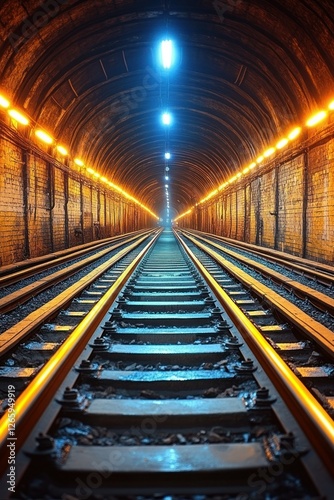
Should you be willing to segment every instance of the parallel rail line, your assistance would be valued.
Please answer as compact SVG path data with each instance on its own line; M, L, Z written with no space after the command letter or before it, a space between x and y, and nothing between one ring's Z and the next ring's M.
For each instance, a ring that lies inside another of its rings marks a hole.
M95 269L63 292L34 311L12 327L8 329L0 335L0 356L4 355L24 339L28 338L30 334L67 306L70 302L108 270L128 253L142 243L148 237L145 235L140 237L134 236L121 243L112 246L71 266L64 269L13 293L8 295L0 300L0 311L4 313L12 310L42 291L52 287L57 283L67 278L93 262L98 261L101 257L122 246L126 243L129 245L112 257L106 262Z
M52 313L55 324L46 326L54 337L67 329L69 335L16 399L16 485L18 498L61 500L65 495L81 498L96 494L101 498L162 499L168 494L180 500L194 498L199 494L207 500L240 494L271 498L314 496L330 497L333 487L334 423L320 403L265 339L261 330L233 297L242 294L215 262L224 263L208 247L194 240L189 246L182 235L166 231L140 238L141 250L112 283L104 278L96 288L90 285L94 272L62 301L63 308L80 292L85 291L57 325L56 310ZM8 421L6 412L0 421L1 474L0 488L6 489ZM80 316L86 302L95 302L73 329L69 326L72 316ZM120 256L120 252L96 272L101 276ZM212 256L199 259L194 244ZM330 354L330 337L325 351ZM47 470L41 466L46 460Z
M260 272L264 276L269 277L274 282L285 287L288 291L292 291L297 295L303 298L306 298L317 307L334 315L334 299L329 296L299 282L287 277L283 274L273 270L262 264L234 252L227 248L223 248L218 244L207 240L205 237L197 235L196 238L217 249L245 264ZM266 260L271 260L274 262L287 264L287 260L268 258L266 255ZM300 271L304 266L290 265L289 268ZM328 280L334 281L334 268L333 270L333 277L327 276ZM316 273L316 276L320 276L323 277L323 274ZM188 232L184 232L184 234L192 234Z
M224 246L235 248L239 250L245 250L254 255L263 257L264 256L267 261L280 264L288 269L294 270L302 276L306 276L312 279L316 279L319 283L331 287L334 285L334 267L330 265L300 257L273 249L259 246L209 233L192 230L188 232L194 235L198 235L204 237L208 240L224 243Z
M102 244L94 247L94 254L64 268L41 279L38 279L31 284L25 286L14 292L8 294L0 299L0 315L12 311L32 298L43 291L53 287L53 286L76 273L80 270L97 261L112 252L130 242L138 240L138 236L133 236L118 243L110 245ZM5 277L8 282L15 283L21 279L23 273L27 278L27 271L29 271L29 276L36 276L41 270L50 269L50 265L46 264L35 266L31 269L22 271L14 276L10 275ZM54 267L79 257L83 257L88 253L86 249L70 254L72 255L56 259L52 262L51 266ZM97 252L98 248L102 246L105 248ZM88 249L91 251L91 247Z
M228 261L212 250L208 246L197 241L205 241L204 238L197 236L196 239L186 233L188 238L195 244L209 255L226 269L242 283L250 289L255 294L269 305L277 310L290 322L300 329L314 341L332 357L334 354L334 332L325 327L285 299L268 287L257 281L237 266ZM302 292L308 297L321 302L321 304L334 312L334 300L318 292L295 281L289 280L283 275L267 268L264 265L253 262L246 258L238 256L232 252L224 249L227 254L239 259L241 262L246 263L270 277L286 287ZM219 247L218 245L210 243L210 246Z
M0 267L0 288L2 288L16 283L31 276L35 276L39 273L48 270L72 260L79 258L86 255L91 252L98 250L119 242L126 241L129 237L147 234L151 231L143 230L123 235L114 236L103 240L95 241L69 248L56 252L29 259L12 264Z

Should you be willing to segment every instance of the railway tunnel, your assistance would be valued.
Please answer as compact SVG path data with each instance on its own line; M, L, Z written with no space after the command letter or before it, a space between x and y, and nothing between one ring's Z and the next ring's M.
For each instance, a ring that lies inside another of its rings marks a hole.
M156 225L174 225L206 231L327 263L333 262L334 219L333 126L334 105L333 76L333 35L334 9L331 1L248 1L244 0L150 1L5 0L0 7L1 33L0 128L0 266L102 238Z
M331 498L333 489L334 326L334 3L324 0L2 0L0 10L0 498L42 500L259 500Z

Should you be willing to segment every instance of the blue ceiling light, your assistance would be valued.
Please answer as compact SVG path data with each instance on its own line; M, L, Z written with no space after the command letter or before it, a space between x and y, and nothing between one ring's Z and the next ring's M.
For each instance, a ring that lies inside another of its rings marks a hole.
M168 112L164 112L162 116L162 120L163 124L169 126L171 123L172 118L170 113Z
M165 40L161 42L161 62L164 69L170 69L172 65L173 59L173 44L171 40Z
M171 158L171 153L170 152L166 152L165 155L165 159L168 160Z

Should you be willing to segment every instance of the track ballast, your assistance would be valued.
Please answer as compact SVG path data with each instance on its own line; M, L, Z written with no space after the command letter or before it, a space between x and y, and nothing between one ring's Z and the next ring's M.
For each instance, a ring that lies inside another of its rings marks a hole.
M138 267L124 286L120 283L121 293L99 320L93 320L94 309L86 316L86 325L72 332L73 344L85 330L79 355L74 351L72 369L66 368L58 379L57 369L48 390L52 391L47 409L37 418L32 418L33 410L29 408L27 421L19 425L30 429L21 430L21 446L15 457L15 492L9 490L5 475L0 486L8 498L48 500L109 500L118 498L151 499L246 499L309 498L328 497L334 484L330 474L331 464L318 455L305 432L297 423L298 419L284 403L274 381L270 380L233 322L176 239L172 231L165 230L143 258ZM8 464L4 464L3 472L8 474Z

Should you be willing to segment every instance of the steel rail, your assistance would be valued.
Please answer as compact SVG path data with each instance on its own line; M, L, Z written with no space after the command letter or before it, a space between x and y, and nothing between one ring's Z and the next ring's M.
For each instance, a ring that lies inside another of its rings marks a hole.
M330 330L304 312L299 308L281 296L270 288L251 277L244 271L222 257L213 250L199 242L188 234L187 238L209 255L245 286L261 299L265 301L270 306L280 312L288 321L296 326L300 330L315 342L333 358L334 354L334 332Z
M298 299L301 295L309 300L315 308L316 307L322 311L328 312L334 315L334 300L326 295L308 286L302 284L295 280L288 278L284 275L246 257L235 253L231 250L222 247L218 244L208 240L202 236L196 235L197 238L208 244L245 264L250 266L258 272L274 281L288 290L298 294ZM183 231L184 234L192 234L187 231Z
M150 230L139 230L137 231L131 232L120 235L114 236L97 241L93 241L74 246L60 250L56 252L52 252L48 254L44 254L36 257L32 257L24 260L2 266L0 266L0 277L3 277L27 268L48 262L51 260L70 254L74 251L78 251L86 249L91 248L93 249L96 243L101 244L116 241L123 238L142 233L149 231Z
M118 243L84 259L54 273L20 289L3 297L0 301L0 313L7 313L15 309L25 303L30 299L45 290L66 279L85 267L93 263L104 256L120 247L138 239L140 236L133 236L123 241Z
M272 381L318 454L328 469L330 473L334 474L334 422L297 377L265 339L256 327L238 307L205 268L179 235L174 231L180 243L203 276L230 318L234 323Z
M329 286L334 285L334 267L329 265L292 255L272 249L258 246L241 241L231 240L228 238L208 233L204 233L194 230L185 230L193 235L199 236L203 234L210 238L212 238L227 244L240 250L248 251L260 257L266 256L264 257L273 262L292 269L301 274L306 275L311 278L315 278L324 285Z
M19 451L29 434L29 430L35 426L36 422L41 416L54 396L59 386L64 379L87 344L92 335L105 316L126 282L134 271L141 260L155 242L159 235L159 230L151 241L144 248L92 309L51 358L17 399L15 407L15 421L16 451ZM0 420L0 475L4 474L8 465L5 461L6 455L5 451L8 435L8 410Z
M148 235L142 237L112 257L108 261L101 265L60 294L53 299L31 313L18 323L1 334L0 339L0 356L5 354L22 340L47 321L51 317L55 315L62 309L66 307L70 301L78 295L101 275L106 272L109 268L144 241Z
M108 245L115 243L119 240L123 240L123 245L132 238L152 232L152 230L147 230L145 231L138 231L138 232L106 239L102 241L90 243L69 249L63 250L59 252L45 255L28 261L24 261L10 266L6 266L6 274L4 268L0 268L0 288L14 284L21 280L32 276L49 269L77 258L90 252L95 251ZM20 270L17 269L22 266Z

